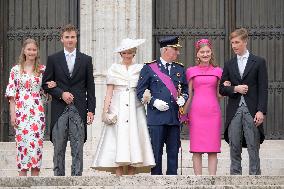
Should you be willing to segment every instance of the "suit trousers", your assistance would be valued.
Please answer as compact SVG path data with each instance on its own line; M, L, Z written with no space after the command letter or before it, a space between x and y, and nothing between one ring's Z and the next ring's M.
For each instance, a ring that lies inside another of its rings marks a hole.
M243 134L247 144L247 148L249 156L249 175L261 175L260 164L259 152L260 144L260 135L258 129L255 125L253 118L248 109L243 103L238 109L231 122L228 129L231 161L230 172L231 175L241 175L242 171L241 162L242 144Z
M167 160L167 169L166 174L169 175L177 175L178 163L178 155L180 144L180 126L176 125L149 125L149 132L155 160L156 166L151 169L151 174L154 175L162 175L162 159L164 142L166 144Z
M71 176L81 176L83 171L83 156L84 134L85 130L84 129L84 123L80 116L78 111L74 105L68 105L64 111L55 124L52 131L52 140L54 147L54 155L53 159L54 167L54 176L65 176L65 155L68 138L70 141L71 153L72 157Z

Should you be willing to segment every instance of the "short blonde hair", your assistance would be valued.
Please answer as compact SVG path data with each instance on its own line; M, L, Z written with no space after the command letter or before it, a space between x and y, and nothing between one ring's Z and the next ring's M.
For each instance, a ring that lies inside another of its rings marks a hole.
M78 31L76 27L75 26L71 24L68 24L66 25L61 28L60 35L62 37L64 32L68 32L75 31L76 35L78 35Z
M245 28L242 28L234 30L230 35L229 38L231 40L236 37L240 37L242 39L240 40L247 41L248 39L248 32Z

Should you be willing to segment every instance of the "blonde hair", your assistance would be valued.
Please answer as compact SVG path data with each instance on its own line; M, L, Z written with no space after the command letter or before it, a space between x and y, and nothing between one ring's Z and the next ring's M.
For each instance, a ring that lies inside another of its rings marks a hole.
M137 47L132 48L130 49L135 55L137 51Z
M18 64L20 67L20 73L22 74L24 70L24 64L26 60L26 55L24 53L25 49L28 44L34 44L37 48L37 55L35 59L35 65L34 63L33 73L37 76L41 75L40 74L40 61L39 48L38 43L33 39L30 38L26 39L23 43L20 55L19 54Z
M240 37L242 39L240 40L247 41L248 39L248 32L245 28L242 28L234 30L230 35L229 38L231 40L236 37Z
M122 52L130 51L131 52L135 55L134 56L136 55L137 49L136 47L129 49L119 52L120 56Z
M200 44L198 48L196 48L195 52L196 50L195 54L196 58L195 62L197 66L198 65L200 64L200 61L198 57L197 58L197 54L202 47L207 46L211 49L211 57L209 63L211 65L214 67L217 67L218 66L216 62L215 61L215 55L211 46L212 45L206 44L201 44L201 46Z

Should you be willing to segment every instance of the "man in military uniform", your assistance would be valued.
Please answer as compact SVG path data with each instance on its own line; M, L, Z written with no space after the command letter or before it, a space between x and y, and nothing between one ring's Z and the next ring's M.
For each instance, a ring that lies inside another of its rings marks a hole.
M143 101L143 95L146 89L150 90L152 96L147 105L147 120L156 166L152 168L151 173L153 175L162 175L162 156L164 143L166 144L167 158L167 175L177 175L178 161L178 153L180 145L180 131L179 110L185 103L188 97L188 86L185 74L185 70L182 64L174 62L179 54L179 50L181 46L179 43L179 38L174 36L161 38L159 42L160 44L161 57L157 60L145 64L141 71L137 87L137 95L139 100Z

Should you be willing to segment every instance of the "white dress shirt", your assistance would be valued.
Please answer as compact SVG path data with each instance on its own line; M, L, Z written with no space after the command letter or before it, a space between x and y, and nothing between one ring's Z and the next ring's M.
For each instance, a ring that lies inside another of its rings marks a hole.
M64 52L65 56L69 71L70 76L71 76L74 68L76 56L76 47L71 53L69 52L64 48Z
M237 55L237 59L239 71L241 77L242 77L247 63L249 55L249 51L247 49L245 53L243 56Z
M161 62L165 68L166 69L167 69L166 64L167 63L169 63L168 70L169 75L170 75L171 65L172 67L172 62L166 62L161 56L160 58Z

